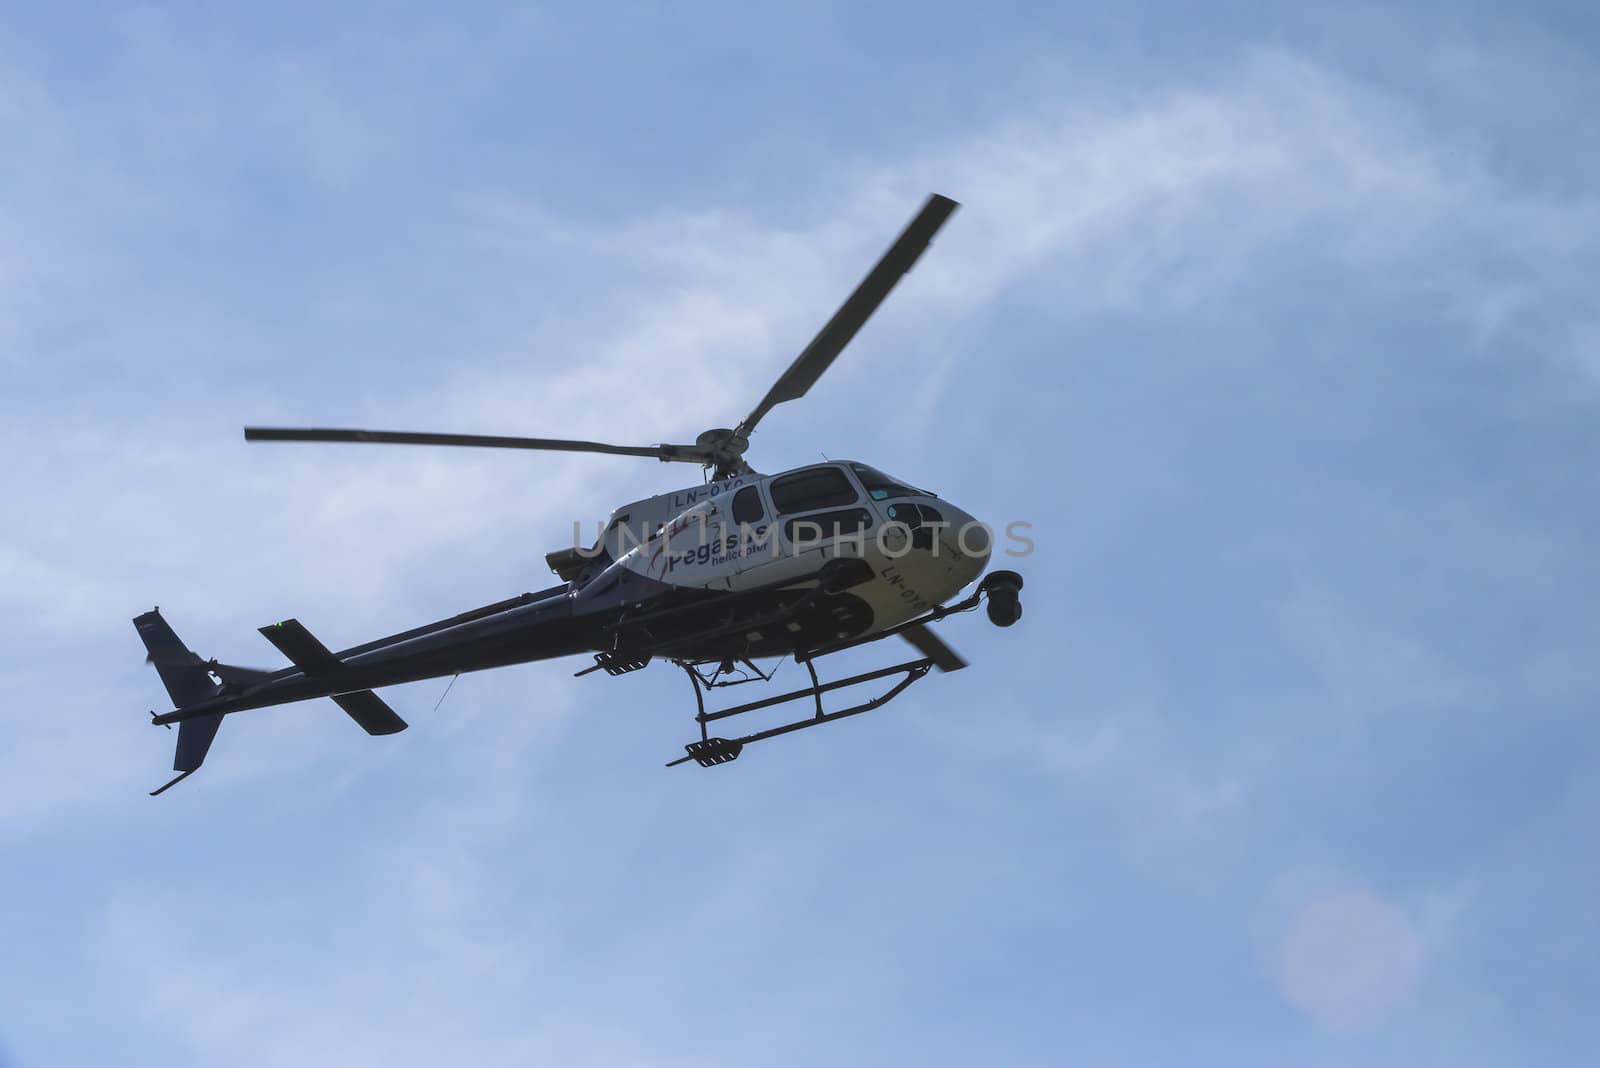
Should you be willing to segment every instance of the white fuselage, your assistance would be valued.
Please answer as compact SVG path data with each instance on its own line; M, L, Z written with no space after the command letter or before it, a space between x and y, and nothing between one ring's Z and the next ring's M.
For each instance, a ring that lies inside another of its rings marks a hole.
M772 475L748 474L637 501L614 512L601 541L617 563L645 579L684 589L731 592L813 580L826 560L853 557L866 562L872 576L848 590L872 609L871 633L901 624L945 603L982 573L993 547L991 531L963 511L925 491L898 482L865 465L840 460Z

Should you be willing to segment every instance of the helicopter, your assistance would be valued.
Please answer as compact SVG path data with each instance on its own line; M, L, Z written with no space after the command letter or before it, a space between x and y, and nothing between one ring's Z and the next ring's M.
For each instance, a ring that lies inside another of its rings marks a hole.
M374 689L526 662L587 654L594 662L576 673L621 676L662 660L685 671L694 689L699 734L668 767L692 760L704 768L730 763L750 744L880 708L933 670L956 671L967 664L929 625L986 601L989 619L1004 628L1020 619L1022 577L1013 571L991 570L966 598L951 600L982 575L994 548L991 529L946 500L858 461L828 461L766 476L743 459L758 423L778 404L803 398L927 247L959 204L934 193L833 316L737 427L706 430L691 444L623 446L591 441L446 433L245 427L245 440L256 442L344 442L502 448L623 455L702 465L702 484L634 501L614 510L595 545L556 550L545 559L560 583L335 652L292 617L259 630L292 665L274 672L202 659L180 640L157 608L132 620L175 708L150 717L155 726L178 727L172 779L150 793L158 796L200 768L226 715L327 696L371 736L395 734L408 726ZM823 683L815 665L824 656L893 636L906 640L919 656L870 671ZM725 687L774 679L757 660L792 658L808 668L810 686L721 709L707 709L706 697ZM785 724L730 738L711 735L711 723L809 698L815 711ZM889 679L887 691L842 709L826 711L824 694Z

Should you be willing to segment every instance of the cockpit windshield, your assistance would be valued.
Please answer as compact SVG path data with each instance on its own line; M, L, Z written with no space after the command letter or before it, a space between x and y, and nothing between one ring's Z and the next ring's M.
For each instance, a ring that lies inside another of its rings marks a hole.
M850 466L871 498L877 502L893 498L913 496L937 496L931 493L904 484L865 464L851 463Z

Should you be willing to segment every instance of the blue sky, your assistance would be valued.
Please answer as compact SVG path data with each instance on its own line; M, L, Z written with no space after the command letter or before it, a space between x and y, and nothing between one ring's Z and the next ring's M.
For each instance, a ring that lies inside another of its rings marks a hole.
M0 681L7 696L0 777L0 1065L845 1064L1568 1065L1589 1059L1600 976L1595 536L1600 354L1596 26L1583 5L1222 5L761 7L637 3L598 13L517 5L452 14L387 6L3 8L0 32L0 492ZM155 603L201 655L277 667L256 626L293 615L335 647L550 583L542 555L620 502L694 481L693 470L617 458L244 446L243 423L362 425L649 441L680 440L746 412L931 190L964 202L928 256L811 395L765 420L750 457L768 471L831 455L863 458L993 521L1033 523L1023 622L1006 632L964 615L943 630L974 666L924 683L883 712L757 748L718 771L661 768L691 734L688 685L670 670L575 680L566 661L461 678L388 693L411 730L374 741L325 701L230 719L202 773L158 800L174 738L145 720L166 699L128 620Z

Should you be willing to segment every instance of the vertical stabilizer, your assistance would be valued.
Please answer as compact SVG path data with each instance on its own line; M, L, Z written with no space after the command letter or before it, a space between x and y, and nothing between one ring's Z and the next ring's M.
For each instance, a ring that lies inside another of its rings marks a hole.
M209 674L206 663L184 645L156 609L136 617L133 621L147 649L148 661L155 666L176 708L183 708L214 696L220 690Z
M184 645L156 609L136 617L133 621L147 649L149 662L155 666L176 708L181 710L222 693L222 686L213 680L208 664ZM181 774L151 794L159 794L186 777L202 765L220 725L222 712L184 720L180 723L173 768Z

